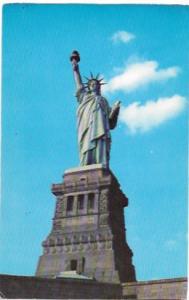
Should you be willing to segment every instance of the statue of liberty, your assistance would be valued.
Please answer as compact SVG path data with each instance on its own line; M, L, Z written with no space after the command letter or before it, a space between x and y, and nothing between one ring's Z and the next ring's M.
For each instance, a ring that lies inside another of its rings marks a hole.
M86 78L87 82L83 84L79 69L78 63L80 60L80 56L77 51L73 51L70 59L72 63L75 82L76 84L76 95L79 105L77 112L78 124L78 139L80 155L80 164L83 166L93 164L102 164L105 168L109 168L110 150L111 143L111 139L110 130L116 127L120 106L120 102L115 103L111 109L107 101L101 94L101 85L106 84L102 82L103 78L99 79L99 74L95 78L91 72L91 78Z

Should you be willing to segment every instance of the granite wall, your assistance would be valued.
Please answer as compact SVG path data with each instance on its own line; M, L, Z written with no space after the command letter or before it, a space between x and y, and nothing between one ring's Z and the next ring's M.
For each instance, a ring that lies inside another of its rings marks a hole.
M175 279L165 279L161 280L141 281L135 282L122 284L123 290L123 295L124 299L150 300L156 299L157 300L182 300L187 299L187 279L185 278L179 278Z
M116 284L112 284L100 283L93 280L75 279L62 278L50 279L40 278L38 277L22 276L0 275L0 298L21 299L29 299L33 298L38 299L96 299L120 299L122 294L122 289L120 285Z
M94 280L60 278L51 279L26 276L22 276L0 275L0 298L19 299L30 299L34 298L37 299L126 299L130 300L134 299L141 300L183 300L187 299L187 278L168 279L125 283L121 285L117 284L100 283Z

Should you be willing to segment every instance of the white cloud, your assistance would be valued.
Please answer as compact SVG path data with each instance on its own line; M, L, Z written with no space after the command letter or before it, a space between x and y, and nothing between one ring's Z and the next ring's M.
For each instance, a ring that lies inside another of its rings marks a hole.
M140 87L156 81L163 81L170 78L176 77L179 71L179 68L174 66L175 67L171 67L164 69L158 69L158 62L154 61L147 61L143 62L140 62L132 64L127 67L124 68L121 73L115 76L108 81L108 84L104 89L105 92L113 92L117 91L130 92Z
M153 128L158 126L170 119L174 118L182 112L186 105L186 99L179 95L173 95L175 96L164 98L160 98L156 101L148 101L143 105L139 102L135 102L126 107L122 107L120 114L120 121L124 123L132 134L139 132L147 132Z
M120 42L127 43L135 38L135 35L126 31L118 31L114 33L112 37L113 38L111 38L114 43Z

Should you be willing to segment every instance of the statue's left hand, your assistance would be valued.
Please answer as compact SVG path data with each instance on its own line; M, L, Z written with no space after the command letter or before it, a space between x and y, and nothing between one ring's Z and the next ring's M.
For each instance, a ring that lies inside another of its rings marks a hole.
M116 102L115 102L112 108L110 113L109 118L110 129L114 129L116 127L119 113L120 107L120 103L122 102L118 101Z
M120 107L121 101L116 101L113 106L115 108Z

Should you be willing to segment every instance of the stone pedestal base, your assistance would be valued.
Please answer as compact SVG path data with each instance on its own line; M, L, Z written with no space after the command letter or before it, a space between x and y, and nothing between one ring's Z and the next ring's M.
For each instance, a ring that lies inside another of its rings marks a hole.
M65 171L63 183L52 185L52 191L56 198L56 209L51 233L43 243L44 252L39 261L36 275L44 277L60 277L66 271L75 271L88 277L104 282L127 282L136 280L134 267L132 264L132 252L126 241L123 208L128 205L128 199L121 191L118 182L113 174L108 170L103 168L102 165L92 165L73 169Z

